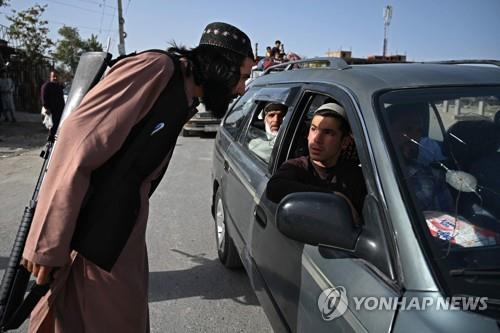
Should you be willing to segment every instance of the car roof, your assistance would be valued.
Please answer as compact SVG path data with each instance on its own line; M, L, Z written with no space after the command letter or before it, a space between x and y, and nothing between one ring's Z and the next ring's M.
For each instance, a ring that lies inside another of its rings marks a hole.
M500 67L472 65L419 63L393 63L391 64L375 64L342 66L338 68L331 68L327 67L296 69L268 73L254 80L251 85L264 85L276 83L334 83L348 88L358 94L366 94L371 95L378 90L391 89L436 86L491 85L500 85Z

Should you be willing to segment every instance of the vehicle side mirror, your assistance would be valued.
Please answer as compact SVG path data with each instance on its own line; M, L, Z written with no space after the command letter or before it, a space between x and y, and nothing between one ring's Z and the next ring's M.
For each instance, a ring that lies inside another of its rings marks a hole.
M355 227L351 213L350 207L346 200L339 195L333 194L306 192L288 194L280 203L277 210L277 226L281 233L294 240L316 246L319 245L325 245L349 251L354 251L361 229Z

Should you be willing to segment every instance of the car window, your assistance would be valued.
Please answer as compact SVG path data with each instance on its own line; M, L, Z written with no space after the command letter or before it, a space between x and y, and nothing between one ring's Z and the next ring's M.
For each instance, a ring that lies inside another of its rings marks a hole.
M300 119L299 119L294 137L291 143L291 148L288 152L287 159L299 159L310 156L308 137L310 132L312 119L316 110L327 103L333 103L342 106L339 102L330 96L325 94L315 93L310 93L307 98L308 102L305 106ZM347 136L348 142L347 146L342 148L337 161L337 166L342 164L343 166L352 165L356 168L360 168L361 167L353 135L351 134ZM366 187L363 180L361 180L355 185L359 185L358 189L363 189L359 191L352 191L357 193L351 197L347 195L360 214L363 206L364 196L362 193L366 194ZM350 191L354 189L346 189L346 193Z
M302 117L297 128L297 131L294 140L291 145L291 149L289 150L289 154L286 158L293 158L303 156L308 154L307 138L312 117L314 112L322 105L329 102L334 102L335 100L329 96L321 94L315 94L310 96L310 100ZM352 151L352 148L349 148L349 151Z
M252 116L248 129L242 141L244 146L246 146L252 154L267 164L269 163L272 151L279 133L283 119L288 109L284 104L272 102L260 102Z
M442 89L420 89L390 92L380 96L380 111L386 130L387 141L394 153L393 162L400 175L400 183L406 198L405 202L416 226L432 250L430 254L442 271L440 275L448 279L448 288L462 286L456 293L475 294L480 290L495 289L470 283L459 284L457 277L452 277L455 271L471 268L477 270L499 267L500 247L500 127L498 122L500 109L500 87L463 87Z
M330 178L332 188L341 183L341 188L335 188L335 192L345 195L352 205L353 210L352 219L374 231L371 235L371 246L385 250L378 253L390 253L391 246L383 233L375 230L382 230L382 220L373 214L373 208L364 209L367 190L367 178L371 171L370 166L364 167L361 163L360 158L365 142L359 132L359 124L353 122L357 120L356 110L342 91L334 90L331 95L326 92L307 91L301 97L294 112L287 123L287 134L281 143L280 152L277 156L276 165L282 165L287 160L293 159L292 164L306 166L310 170L310 159L315 157L319 160L324 157L325 147L320 143L314 143L314 135L311 135L313 153L310 152L308 139L314 112L332 102L342 107L346 113L351 130L355 133L347 137L347 146L343 142L336 166L325 171L335 175L336 172L339 177ZM384 279L394 279L395 274L392 265L392 255L383 256L378 254L365 259L377 268L384 275ZM280 172L278 167L274 174ZM323 90L323 86L317 88Z
M244 121L246 117L253 107L255 105L253 97L254 97L258 90L259 89L249 89L234 105L226 117L223 122L223 126L235 140L241 132Z

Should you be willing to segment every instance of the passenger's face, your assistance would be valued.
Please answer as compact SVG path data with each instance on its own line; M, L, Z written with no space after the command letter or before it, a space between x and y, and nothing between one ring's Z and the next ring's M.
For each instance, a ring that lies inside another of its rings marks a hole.
M232 93L236 96L242 96L245 91L245 84L246 80L250 78L251 70L254 63L253 59L247 57L243 62L242 66L240 68L240 79L237 84L233 89Z
M408 158L415 158L418 151L418 147L417 143L421 138L423 131L423 126L422 119L418 113L414 112L408 112L397 116L391 125L391 133L392 139L396 147L401 150L404 156Z
M348 136L343 136L343 135L340 129L340 121L334 118L317 115L313 117L309 131L308 140L309 156L313 162L323 167L330 167L335 166L342 150L348 143Z
M278 131L281 125L283 118L283 112L280 110L271 110L266 113L265 120L268 125L268 126L271 131L271 133L276 134Z
M55 72L50 72L50 81L53 82L57 81L58 79L57 73Z

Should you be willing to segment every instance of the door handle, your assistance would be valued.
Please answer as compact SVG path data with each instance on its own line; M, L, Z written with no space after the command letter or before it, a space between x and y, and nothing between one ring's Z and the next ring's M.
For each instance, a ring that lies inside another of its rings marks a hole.
M226 159L225 161L224 159L223 167L225 171L229 171L230 167L229 168L229 164Z
M267 217L264 211L260 206L256 206L254 213L255 220L256 220L258 224L265 228L267 224Z

